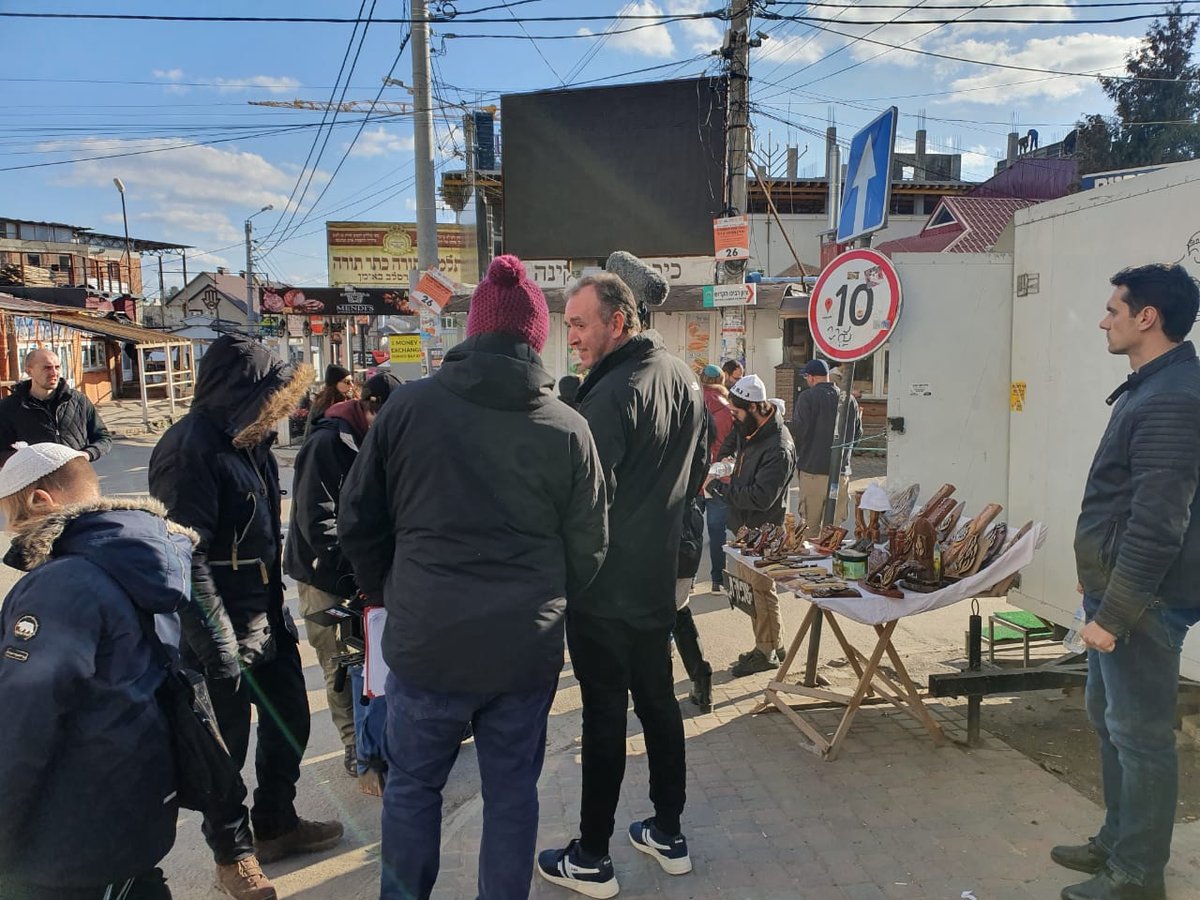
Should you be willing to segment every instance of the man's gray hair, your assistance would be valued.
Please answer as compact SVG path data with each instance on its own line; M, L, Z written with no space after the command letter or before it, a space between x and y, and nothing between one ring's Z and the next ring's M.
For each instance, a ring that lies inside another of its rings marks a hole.
M588 286L594 287L600 302L602 319L606 323L611 323L614 315L618 311L623 313L625 322L625 334L635 334L641 331L641 323L635 298L631 290L624 281L612 273L603 272L582 277L566 291L567 301Z

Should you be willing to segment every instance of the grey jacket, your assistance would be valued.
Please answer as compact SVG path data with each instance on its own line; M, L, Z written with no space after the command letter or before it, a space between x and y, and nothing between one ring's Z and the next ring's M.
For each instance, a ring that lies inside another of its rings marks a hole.
M1086 484L1074 542L1078 576L1085 593L1102 598L1094 620L1117 637L1127 633L1152 602L1175 608L1200 607L1200 514L1200 365L1192 342L1185 342L1131 374L1106 400L1114 409L1099 445Z

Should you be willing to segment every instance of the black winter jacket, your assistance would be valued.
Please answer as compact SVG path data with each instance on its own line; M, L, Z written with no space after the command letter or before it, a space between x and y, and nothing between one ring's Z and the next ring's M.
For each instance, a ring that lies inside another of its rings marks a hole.
M42 885L46 896L57 896L56 888L100 886L146 873L167 855L176 837L175 765L169 742L169 725L154 696L165 677L140 621L153 615L161 639L179 638L175 612L188 603L192 542L183 530L164 521L160 505L139 500L104 499L58 511L15 536L5 562L28 573L11 590L0 612L0 838L0 897L10 882Z
M198 663L210 678L232 677L238 673L238 660L245 668L275 658L275 639L297 641L295 626L284 607L282 579L281 500L277 463L271 450L275 432L265 432L257 443L245 448L235 446L234 437L256 423L270 395L292 382L294 369L275 360L264 347L245 338L226 335L213 344L201 361L192 410L166 431L153 451L149 468L150 493L165 504L172 519L197 531L200 540L193 557L193 593L205 620L183 618L189 663Z
M30 444L41 443L58 443L87 453L93 462L111 449L112 438L92 402L81 392L69 388L63 378L53 394L43 402L31 396L31 382L23 381L14 386L10 395L0 401L0 463L9 455L14 442L23 441Z
M596 364L578 392L579 410L589 422L608 485L610 542L608 554L598 577L571 608L595 616L621 619L640 627L670 627L674 621L678 554L685 502L697 495L707 469L706 410L697 378L690 368L665 350L657 336L637 335Z
M796 452L791 436L776 413L747 438L741 439L733 473L727 486L718 487L718 483L711 484L709 490L729 505L728 527L734 532L744 525L758 527L767 524L781 524L785 518L787 494L795 468Z
M370 430L342 489L337 531L361 589L369 595L382 593L388 613L382 652L392 672L428 691L487 693L536 689L554 680L564 664L564 610L597 574L607 544L604 486L594 443L583 417L556 399L553 380L534 351L515 337L490 332L467 339L449 352L435 376L394 388Z
M1114 406L1110 421L1097 449L1086 484L1074 542L1078 578L1086 593L1102 598L1094 620L1117 637L1129 631L1149 604L1157 601L1170 608L1200 607L1196 587L1200 580L1200 367L1192 342L1184 342L1132 374L1106 401Z
M792 426L798 469L805 473L828 475L830 470L831 452L841 394L835 386L828 382L821 382L799 394L794 405ZM851 396L849 439L848 444L861 438L861 416L857 402Z
M336 533L342 485L358 454L358 442L349 421L337 418L320 418L295 459L292 493L291 518L284 554L284 570L293 579L339 597L348 598L355 594L356 586L350 565L343 553Z

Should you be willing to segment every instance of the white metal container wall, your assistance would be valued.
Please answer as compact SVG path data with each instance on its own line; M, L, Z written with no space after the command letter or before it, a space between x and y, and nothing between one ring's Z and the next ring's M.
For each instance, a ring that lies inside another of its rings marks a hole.
M1034 207L1016 214L1015 277L1037 275L1038 291L1013 300L1012 379L1027 383L1024 411L1011 413L1010 500L1014 511L1009 520L1035 518L1045 522L1049 532L1046 544L1022 576L1021 588L1010 595L1010 602L1063 624L1069 624L1079 601L1073 551L1074 528L1087 472L1110 413L1104 399L1129 373L1127 358L1107 354L1105 339L1098 326L1112 289L1107 279L1120 268L1154 262L1183 262L1194 275L1200 274L1200 265L1188 258L1188 239L1200 229L1200 163L1190 163ZM1200 679L1200 641L1194 628L1184 649L1183 674Z
M1006 254L897 254L894 259L903 289L903 304L899 322L890 340L888 417L904 417L904 433L888 432L888 476L890 485L920 484L925 497L945 482L953 483L971 514L991 501L1005 506L1004 518L1012 524L1016 516L1008 510L1008 421L1011 315L1012 258Z

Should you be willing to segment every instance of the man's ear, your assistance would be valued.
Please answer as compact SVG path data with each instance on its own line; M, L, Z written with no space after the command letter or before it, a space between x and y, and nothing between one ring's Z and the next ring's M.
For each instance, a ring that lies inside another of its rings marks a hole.
M1162 319L1161 312L1155 307L1151 305L1144 306L1137 314L1136 319L1139 330L1147 331L1153 329L1156 323L1161 325Z
M47 513L56 509L59 505L51 494L40 488L33 491L30 498L30 506L34 509L40 512Z

